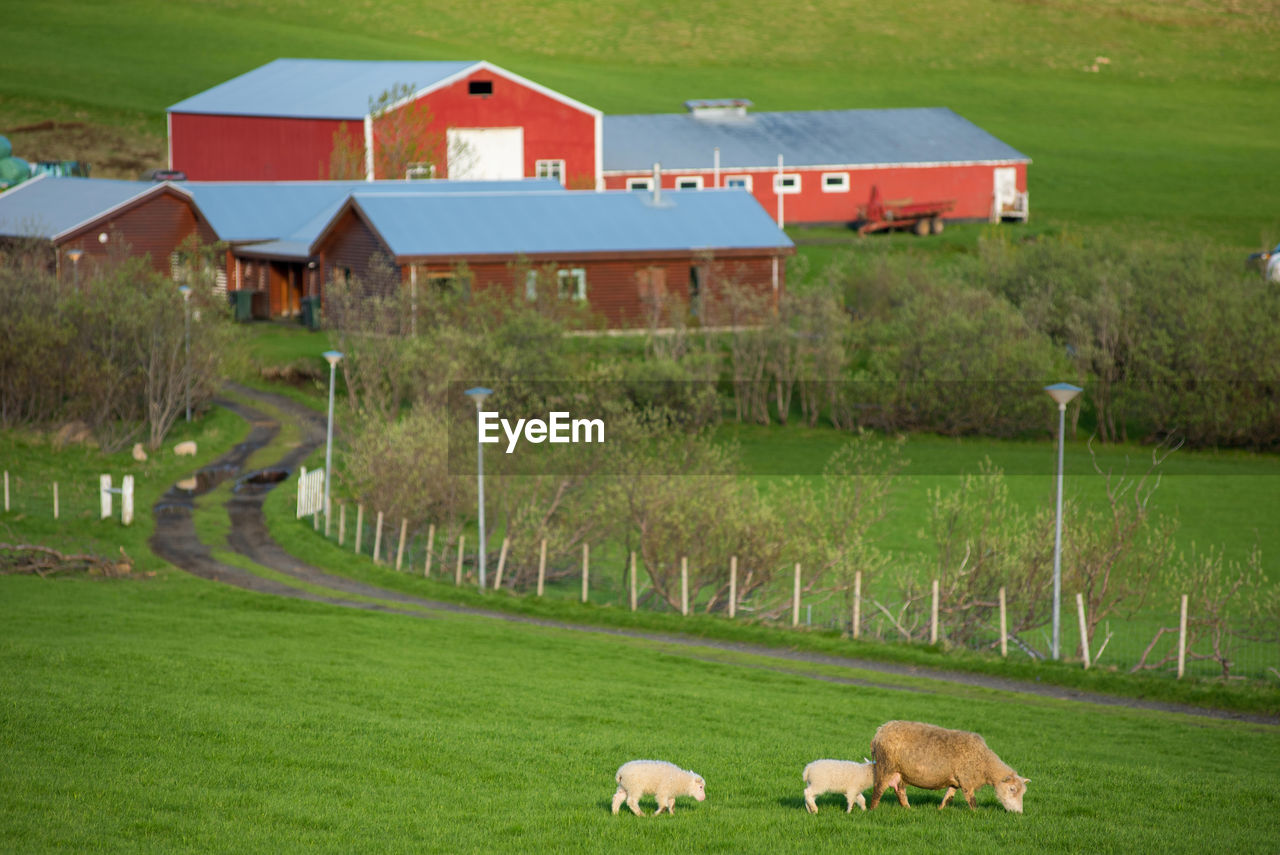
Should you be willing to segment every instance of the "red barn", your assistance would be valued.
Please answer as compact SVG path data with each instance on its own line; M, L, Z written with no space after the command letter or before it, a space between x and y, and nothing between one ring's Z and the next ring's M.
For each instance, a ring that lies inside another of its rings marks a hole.
M336 144L364 163L356 165L364 179L411 177L387 174L386 156L410 134L427 159L413 177L481 179L555 178L567 187L596 188L602 183L602 115L598 110L484 61L356 61L305 59L279 59L169 107L169 165L193 180L311 180L357 176L332 174ZM403 95L375 117L373 108L384 93Z
M861 220L860 209L869 202L873 186L881 199L916 202L951 202L946 218L962 220L1026 219L1028 214L1027 169L1029 158L950 110L930 108L751 113L749 100L686 101L687 114L607 116L604 121L604 186L613 189L651 189L655 164L661 164L661 186L688 189L739 187L749 190L779 223L847 223Z

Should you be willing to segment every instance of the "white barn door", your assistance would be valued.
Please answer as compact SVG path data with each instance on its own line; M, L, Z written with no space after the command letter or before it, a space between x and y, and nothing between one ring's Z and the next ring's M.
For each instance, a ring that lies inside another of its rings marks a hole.
M994 171L994 188L996 207L997 212L1003 211L1007 205L1013 205L1017 200L1017 172L1015 167L996 167Z
M487 180L510 180L524 178L523 127L509 128L451 128L447 130L448 160L448 176L452 179Z

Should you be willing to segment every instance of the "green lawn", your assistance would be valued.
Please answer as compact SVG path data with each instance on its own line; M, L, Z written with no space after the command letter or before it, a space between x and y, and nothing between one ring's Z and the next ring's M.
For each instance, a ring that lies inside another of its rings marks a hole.
M650 643L448 614L416 619L271 599L168 573L144 582L0 578L0 740L0 848L11 851L495 851L631 852L636 851L812 852L867 846L911 852L989 851L994 844L1017 851L1263 851L1273 846L1279 795L1266 783L1280 753L1277 729L1028 698L845 670L841 677L869 679L879 687L848 685L763 668L751 658L711 656ZM1002 758L1032 780L1023 817L1001 811L989 789L979 793L979 810L934 810L941 793L913 790L910 813L888 803L873 813L846 815L830 795L816 817L802 810L800 769L820 755L861 759L876 725L896 717L979 730ZM615 767L636 757L663 757L700 773L707 779L708 801L681 800L674 817L653 820L609 814Z

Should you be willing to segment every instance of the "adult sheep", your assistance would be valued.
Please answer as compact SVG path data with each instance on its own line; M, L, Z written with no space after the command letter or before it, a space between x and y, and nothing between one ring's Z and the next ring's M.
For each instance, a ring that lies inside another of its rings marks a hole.
M962 791L970 808L976 810L974 791L986 785L992 785L1001 804L1010 812L1023 813L1023 797L1029 779L1021 777L988 748L982 736L972 732L953 730L919 722L891 721L880 726L872 739L871 748L874 765L874 792L870 807L876 808L884 791L891 787L895 789L901 806L909 807L905 787L909 785L934 790L947 788L939 809L947 806L958 788Z
M617 815L624 800L634 814L644 816L638 802L642 796L651 793L656 796L658 807L653 816L660 815L665 808L669 814L673 813L675 798L682 795L690 796L700 802L706 799L704 778L691 771L684 770L668 762L651 760L635 760L624 764L618 769L615 778L618 784L612 803L612 814Z

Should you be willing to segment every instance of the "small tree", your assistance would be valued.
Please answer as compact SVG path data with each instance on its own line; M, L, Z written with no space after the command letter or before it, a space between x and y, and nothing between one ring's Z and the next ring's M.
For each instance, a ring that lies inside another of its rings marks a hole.
M373 125L373 178L405 178L410 166L424 166L429 169L435 166L435 153L441 146L440 135L429 131L433 118L426 104L413 98L416 88L412 83L398 83L369 100L369 112ZM366 178L369 161L366 143L343 122L333 134L328 177L332 180L358 180Z

